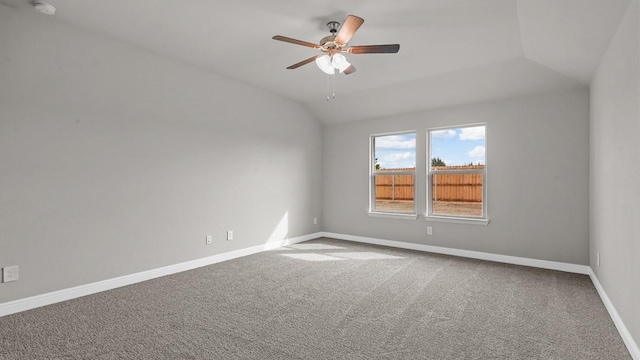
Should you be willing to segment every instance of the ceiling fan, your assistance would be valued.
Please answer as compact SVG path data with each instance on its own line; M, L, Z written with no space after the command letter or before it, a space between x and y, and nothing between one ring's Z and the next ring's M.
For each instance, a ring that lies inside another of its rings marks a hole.
M356 71L356 68L351 64L342 53L359 54L390 53L398 53L400 44L372 45L348 46L348 42L363 23L364 19L353 15L349 15L338 32L341 23L334 21L327 23L331 35L322 38L318 44L295 39L279 35L273 36L272 39L313 48L321 51L322 53L309 58L287 67L287 69L294 69L315 61L319 68L327 74L335 74L336 70L347 75Z

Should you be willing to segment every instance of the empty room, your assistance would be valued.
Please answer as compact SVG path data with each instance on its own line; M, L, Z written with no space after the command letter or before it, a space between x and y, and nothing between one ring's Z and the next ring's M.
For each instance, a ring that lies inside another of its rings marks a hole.
M295 1L44 0L0 0L0 359L640 359L640 50L640 0L532 0Z

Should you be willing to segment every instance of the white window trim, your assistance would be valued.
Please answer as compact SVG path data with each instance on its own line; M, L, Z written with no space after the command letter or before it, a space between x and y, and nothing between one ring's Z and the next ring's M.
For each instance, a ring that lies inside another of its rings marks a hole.
M387 218L391 218L409 220L416 220L419 216L416 214L405 213L383 212L375 212L367 211L367 213L370 217Z
M428 215L426 214L423 216L426 221L432 222L431 221L437 222L456 223L460 224L483 225L488 225L490 221L489 219L472 217L454 217L438 215Z
M425 220L430 221L434 221L456 223L482 225L489 225L489 219L487 209L487 163L486 159L487 139L487 123L474 123L472 124L466 124L432 128L427 129L426 138L427 145L426 180L427 191L426 192L426 212L424 215ZM465 128L466 127L484 126L485 130L485 164L483 170L473 169L447 170L441 170L431 171L431 160L433 156L431 146L431 132L440 130ZM463 216L436 214L432 213L433 204L432 203L432 174L437 174L458 173L462 174L469 173L483 173L482 197L483 195L482 207L483 217Z
M384 175L413 175L414 181L414 209L413 213L403 212L395 212L375 211L375 199L376 199L374 182L375 174L375 149L374 138L376 137L406 134L415 134L417 143L417 130L406 130L408 131L403 131L375 134L370 135L369 140L370 144L369 149L369 208L367 212L369 216L373 217L390 218L416 220L418 216L416 196L417 166L415 167L414 171L402 171L385 173Z

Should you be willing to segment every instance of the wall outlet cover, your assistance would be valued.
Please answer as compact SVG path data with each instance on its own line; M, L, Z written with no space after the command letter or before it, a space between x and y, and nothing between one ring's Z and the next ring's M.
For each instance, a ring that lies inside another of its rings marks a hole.
M19 269L18 265L14 265L12 266L8 266L3 268L3 282L5 283L15 281L19 279Z

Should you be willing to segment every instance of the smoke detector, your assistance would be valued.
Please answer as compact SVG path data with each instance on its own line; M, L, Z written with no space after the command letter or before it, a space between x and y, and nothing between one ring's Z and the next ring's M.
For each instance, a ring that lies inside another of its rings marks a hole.
M44 14L49 15L54 15L56 10L56 8L50 4L46 2L42 1L35 1L32 3L35 8L35 9Z

